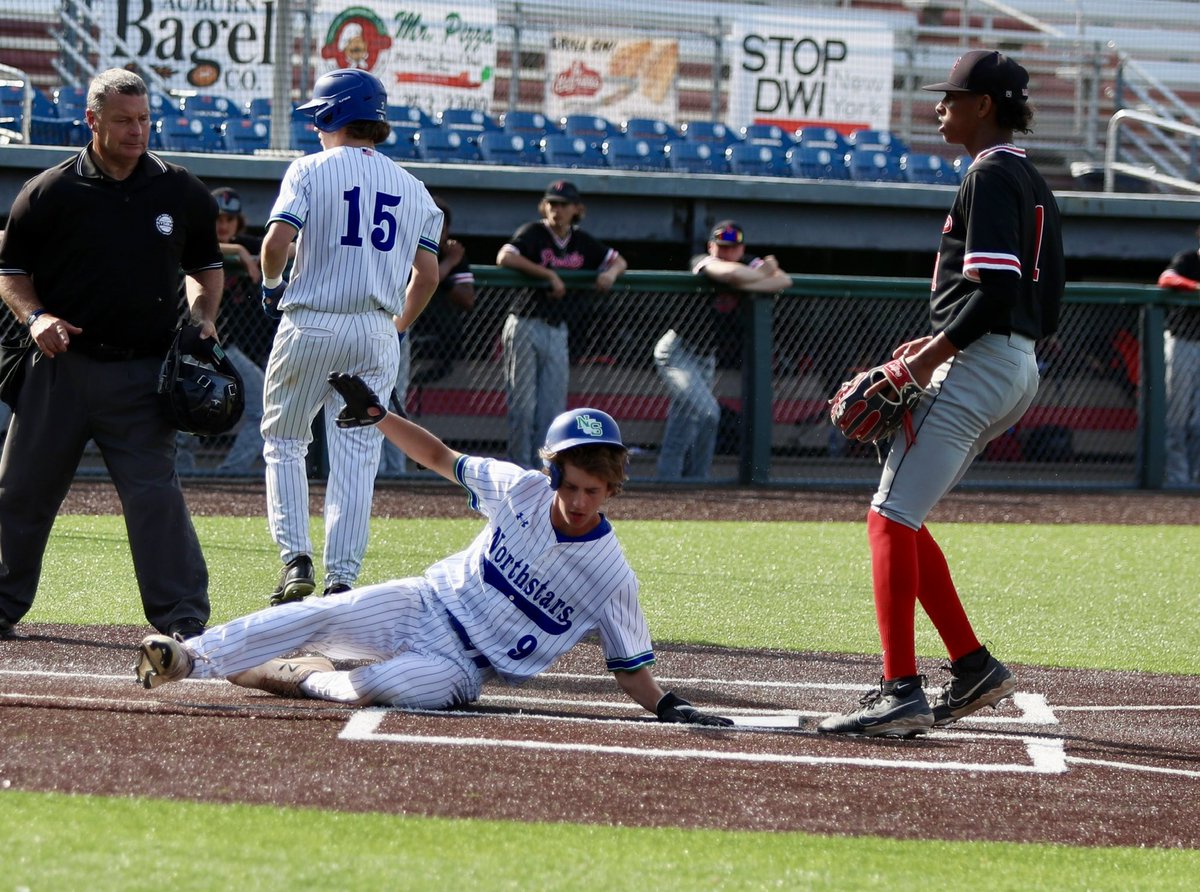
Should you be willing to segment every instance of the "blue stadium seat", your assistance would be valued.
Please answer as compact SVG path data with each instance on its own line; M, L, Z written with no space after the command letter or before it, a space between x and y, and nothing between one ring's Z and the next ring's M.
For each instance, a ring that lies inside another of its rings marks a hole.
M901 157L901 167L906 181L913 184L957 185L959 181L957 173L953 169L952 163L937 155L922 153L907 153Z
M898 157L906 153L908 149L904 142L886 130L871 129L854 130L850 135L847 142L850 149L858 149L887 152Z
M297 150L306 154L318 152L322 150L315 124L311 118L302 118L290 120L290 145L293 150Z
M198 94L186 97L180 102L180 111L188 117L214 119L222 122L234 118L238 118L243 116L242 108L235 102L225 97L212 94Z
M526 166L537 166L543 163L538 137L515 132L489 131L479 135L477 144L482 160L487 163Z
M7 84L0 86L0 116L18 118L22 118L24 114L25 89L22 85Z
M584 138L597 147L606 139L617 138L622 135L620 127L605 118L591 115L573 114L565 116L561 120L562 132L564 136Z
M155 124L159 139L158 147L165 151L203 153L220 152L225 151L225 142L220 125L214 127L212 120L205 118L195 118L184 115L167 116Z
M816 146L798 145L787 151L787 160L792 170L793 176L814 179L850 180L850 172L846 163L845 154L840 150Z
M66 119L78 118L83 121L86 104L86 96L87 90L86 86L64 86L53 90L53 100L57 110L57 116Z
M541 139L541 148L544 161L547 165L570 168L602 168L606 166L605 156L598 144L583 136L571 136L564 134L551 134Z
M543 137L552 134L561 132L556 123L539 112L513 110L504 113L501 117L501 125L505 132L518 134L539 140Z
M70 147L82 147L91 140L91 130L84 121L77 119L63 119L47 116L32 116L30 124L30 140L31 144Z
M270 119L239 118L227 122L224 128L224 135L226 150L231 153L238 154L252 154L256 151L267 150L270 146Z
M739 175L760 176L790 176L791 172L784 148L770 145L751 145L740 143L727 147L726 156L731 173Z
M57 116L57 109L52 100L40 89L35 89L32 97L31 112L32 116L45 117L53 117Z
M699 141L690 141L686 139L668 141L663 149L670 170L687 173L728 173L728 166L722 145Z
M762 145L786 149L791 147L794 143L793 137L777 125L761 124L751 124L741 128L738 132L741 142L752 145Z
M795 132L793 136L796 145L801 146L831 150L843 155L850 149L846 139L837 129L826 127L817 127L813 128L803 128Z
M481 159L476 145L460 133L435 127L419 129L414 136L418 157L421 161L452 163L466 163L477 162Z
M270 97L253 97L248 103L246 107L246 116L255 119L270 119L272 108L272 101Z
M389 104L386 109L388 122L394 127L398 126L414 132L421 129L438 127L436 121L422 110L415 106Z
M391 124L389 133L387 138L383 143L377 144L377 149L383 154L395 160L418 160L418 153L414 139L415 131L411 128L397 124Z
M438 124L443 130L458 132L474 141L484 132L496 132L502 129L499 123L488 114L479 110L460 108L450 108L441 112L438 117Z
M175 97L157 90L150 90L149 99L150 112L152 121L157 121L170 116L176 116L182 113L180 103Z
M687 122L680 126L679 131L682 138L690 142L701 142L719 145L724 148L738 141L737 134L723 123L715 121L700 121Z
M664 151L665 143L657 139L645 139L626 136L627 137L604 141L601 148L609 167L616 169L638 171L667 171L667 161Z
M672 126L661 119L647 118L630 118L623 123L622 129L626 137L630 139L638 139L651 141L655 140L663 142L679 137Z
M960 183L965 176L973 160L972 156L965 154L955 158L953 162L953 168L957 176Z
M906 181L900 166L900 156L882 150L872 149L852 148L848 154L848 164L852 180L864 182L888 182L899 183Z

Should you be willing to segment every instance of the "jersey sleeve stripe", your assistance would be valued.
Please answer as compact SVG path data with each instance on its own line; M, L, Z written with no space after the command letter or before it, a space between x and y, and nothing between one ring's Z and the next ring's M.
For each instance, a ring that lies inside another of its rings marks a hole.
M439 253L439 247L437 242L423 237L418 240L418 248L426 250L436 255Z
M624 671L631 672L652 665L656 662L653 651L648 651L631 657L607 659L606 664L609 672Z
M460 455L455 464L454 473L455 480L466 490L469 498L469 507L474 511L479 511L479 502L476 495L467 484L465 478L465 470L468 459L468 455Z
M1021 261L1019 257L1009 254L996 254L976 252L966 254L963 265L964 273L972 270L987 269L993 269L1016 272L1019 276L1021 272Z
M284 222L299 230L303 228L304 222L293 214L282 212L272 215L268 221L268 225L276 220Z

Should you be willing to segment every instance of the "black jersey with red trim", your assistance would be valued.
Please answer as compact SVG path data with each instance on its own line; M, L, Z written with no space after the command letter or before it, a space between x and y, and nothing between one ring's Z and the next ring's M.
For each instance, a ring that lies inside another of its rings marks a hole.
M1193 306L1180 306L1169 309L1165 326L1175 337L1190 340L1200 340L1200 309ZM1179 275L1200 282L1200 252L1193 249L1176 254L1168 267Z
M558 271L593 270L601 271L611 263L617 253L582 230L573 227L562 240L541 220L522 225L505 246L538 265ZM551 298L545 289L529 289L518 292L510 311L517 316L542 319L552 324L558 324L564 320L564 301Z
M1053 194L1022 148L1004 143L980 152L971 164L945 222L932 285L930 313L933 332L943 332L960 350L987 332L1018 333L1037 340L1056 331L1065 279L1060 216Z

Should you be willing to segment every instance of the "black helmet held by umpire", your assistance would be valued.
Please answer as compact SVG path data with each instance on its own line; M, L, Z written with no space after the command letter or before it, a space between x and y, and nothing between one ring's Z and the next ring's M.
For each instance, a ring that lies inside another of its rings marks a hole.
M241 377L225 353L215 341L199 339L194 326L182 326L178 332L161 368L158 390L169 419L178 430L197 435L219 435L232 429L240 419L245 407L244 387Z

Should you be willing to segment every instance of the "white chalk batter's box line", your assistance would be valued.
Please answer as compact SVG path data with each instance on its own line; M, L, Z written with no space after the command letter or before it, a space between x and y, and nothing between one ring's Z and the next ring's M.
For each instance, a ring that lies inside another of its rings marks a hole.
M342 740L459 747L481 747L619 755L668 759L708 759L728 762L815 765L843 765L891 769L1036 774L1063 774L1069 764L1091 765L1200 779L1200 771L1166 768L1067 755L1062 738L956 730L967 724L1057 726L1056 712L1200 710L1200 705L1152 706L1087 705L1051 707L1041 694L1016 692L1012 698L1019 716L970 716L956 723L953 730L934 730L933 739L970 741L991 740L1024 745L1029 762L1001 763L939 762L898 758L891 759L801 755L792 753L753 753L705 749L602 745L510 739L385 733L379 730L389 714L420 714L482 718L482 713L463 710L407 710L379 707L355 711L338 737ZM598 700L592 701L484 693L479 702L526 706L535 711L515 714L487 713L487 719L516 719L552 722L608 722L628 725L628 720L548 715L536 711L552 705L644 711L631 701ZM801 710L759 710L711 705L710 709L733 718L736 726L745 731L790 730L803 734L812 732L799 731L802 717L824 717L830 713ZM809 690L868 691L862 684L659 677L662 683ZM41 670L0 670L0 676L31 677L100 681L131 682L130 676ZM609 681L609 675L543 673L540 678ZM223 679L185 680L180 684L192 686L225 685ZM684 730L647 721L641 724L651 732ZM31 695L3 692L0 699L28 699ZM720 729L688 728L689 733L722 733ZM92 697L76 697L94 706L107 701ZM111 700L114 708L145 701ZM46 696L61 703L61 696Z

